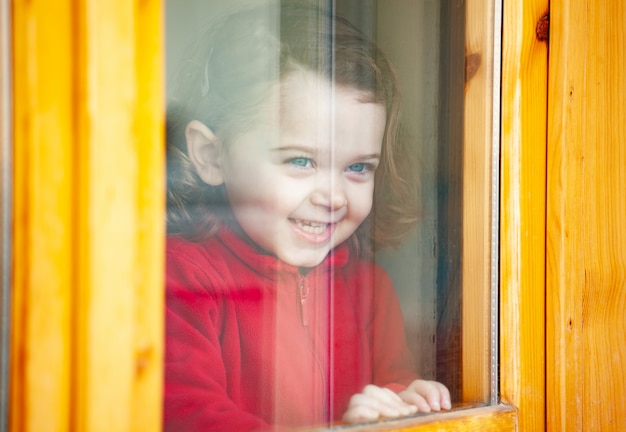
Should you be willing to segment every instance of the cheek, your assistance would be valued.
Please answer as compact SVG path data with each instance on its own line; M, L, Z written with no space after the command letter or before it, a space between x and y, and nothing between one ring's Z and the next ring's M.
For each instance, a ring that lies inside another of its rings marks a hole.
M272 185L268 183L267 177L260 168L258 163L252 163L247 160L233 160L223 165L224 183L229 196L233 202L244 200L257 200L270 190Z
M225 184L230 203L234 206L245 208L249 212L253 211L278 214L291 213L294 209L303 200L304 188L297 182L281 176L272 170L266 170L250 169L246 175L226 178Z
M360 221L364 220L369 214L372 208L373 202L373 192L374 186L372 181L371 185L362 185L351 192L352 196L350 200L351 213L355 219L360 219Z

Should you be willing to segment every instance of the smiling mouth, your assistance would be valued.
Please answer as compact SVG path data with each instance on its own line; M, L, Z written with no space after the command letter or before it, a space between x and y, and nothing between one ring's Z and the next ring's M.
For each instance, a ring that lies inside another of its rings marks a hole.
M330 224L326 223L315 222L296 219L291 219L292 222L302 230L307 233L315 235L319 235L325 232L328 228Z

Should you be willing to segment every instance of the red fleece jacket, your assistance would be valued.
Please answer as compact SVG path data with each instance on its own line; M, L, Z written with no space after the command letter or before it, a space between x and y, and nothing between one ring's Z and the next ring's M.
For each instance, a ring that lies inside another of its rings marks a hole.
M167 245L167 286L164 426L166 431L235 431L266 430L281 427L323 426L341 418L351 396L370 383L399 390L416 378L405 342L402 318L397 298L387 274L372 262L352 257L347 246L342 245L306 275L272 257L258 252L256 248L227 228L203 243L193 243L177 237L169 237Z

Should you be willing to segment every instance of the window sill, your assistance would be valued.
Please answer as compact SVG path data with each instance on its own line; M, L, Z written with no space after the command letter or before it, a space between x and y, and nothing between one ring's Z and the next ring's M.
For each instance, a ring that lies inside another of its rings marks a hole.
M366 432L380 432L401 431L405 432L416 431L422 432L435 431L439 432L450 431L510 432L516 431L517 413L513 406L501 404L499 405L471 408L457 409L449 412L416 416L394 420L388 420L380 422L357 425L345 425L332 428L333 431Z

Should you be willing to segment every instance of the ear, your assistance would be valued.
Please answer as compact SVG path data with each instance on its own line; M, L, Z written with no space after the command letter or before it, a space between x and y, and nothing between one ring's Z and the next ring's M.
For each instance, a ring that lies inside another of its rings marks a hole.
M200 178L206 183L213 186L217 186L223 183L223 178L220 160L221 149L221 145L218 139L208 127L199 121L193 120L186 125L185 133L188 154L191 161L193 163Z

